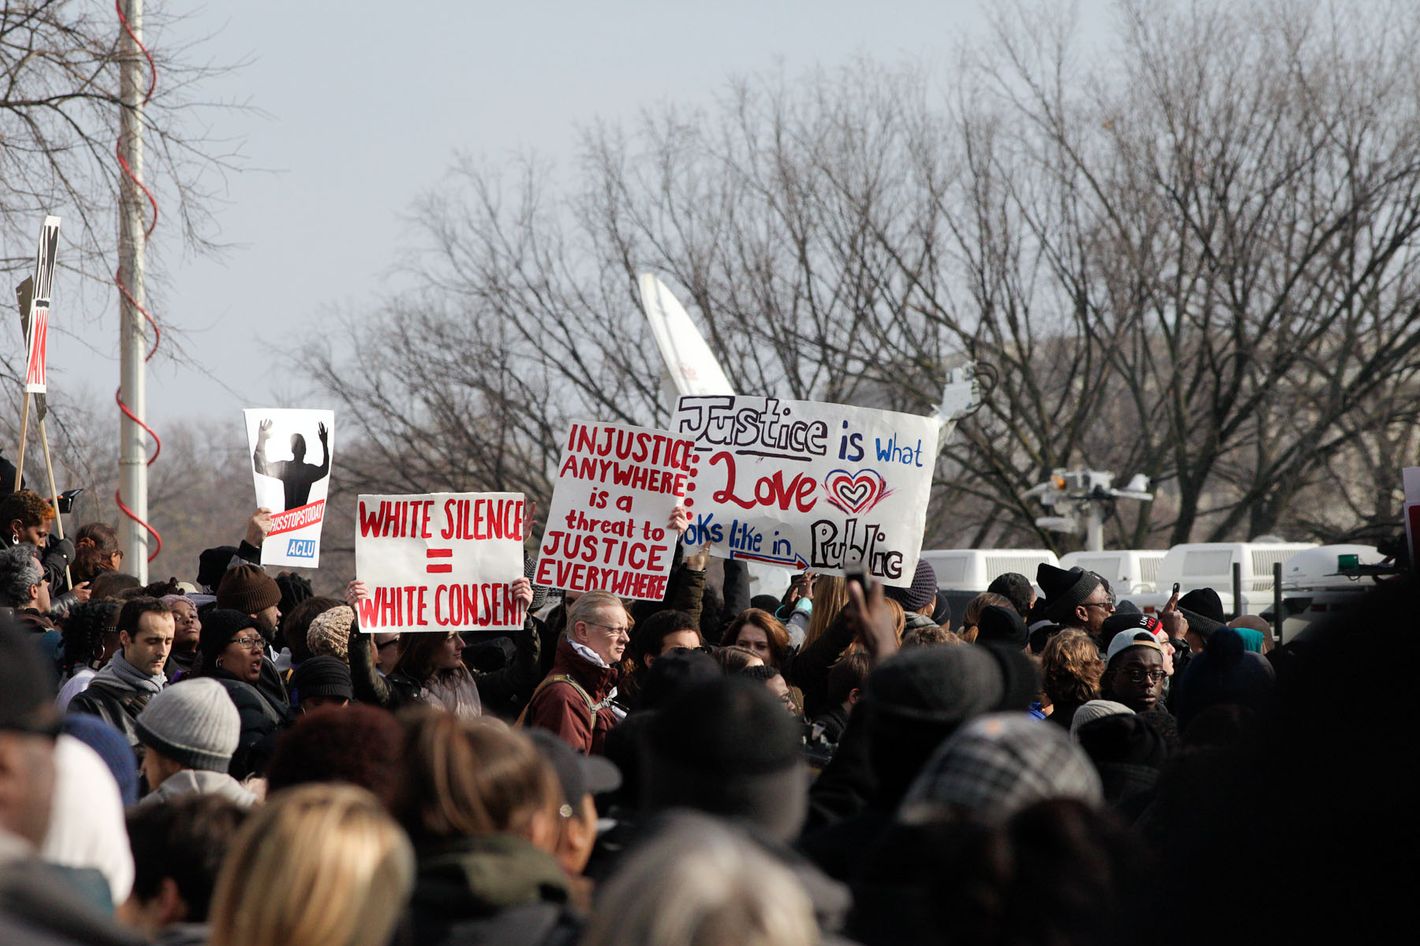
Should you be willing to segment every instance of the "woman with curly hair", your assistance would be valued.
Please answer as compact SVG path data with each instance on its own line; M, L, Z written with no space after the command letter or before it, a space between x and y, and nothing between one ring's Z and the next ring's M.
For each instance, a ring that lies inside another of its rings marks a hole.
M71 698L86 689L90 680L108 661L120 644L116 624L121 604L113 600L89 601L74 607L64 622L61 633L61 651L62 685L55 703L60 712L65 712Z
M1077 709L1085 703L1100 698L1100 683L1104 665L1099 656L1098 648L1086 633L1076 630L1066 630L1054 636L1047 644L1041 658L1044 691L1053 707L1049 719L1068 729Z

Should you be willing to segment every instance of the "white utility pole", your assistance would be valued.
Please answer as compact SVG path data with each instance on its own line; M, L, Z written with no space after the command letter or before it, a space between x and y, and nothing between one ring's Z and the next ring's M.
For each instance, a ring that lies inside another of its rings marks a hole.
M119 255L119 279L132 300L120 292L120 316L121 400L138 419L146 418L145 361L149 343L146 321L140 307L144 305L145 197L140 186L143 170L143 109L146 92L144 68L146 63L140 46L142 23L142 0L123 0L123 13L129 28L121 36L121 116L119 151L130 170L120 176ZM148 521L147 470L147 438L141 425L125 414L120 421L120 498L133 515L121 519L120 546L125 553L124 568L147 584L150 537L142 524Z

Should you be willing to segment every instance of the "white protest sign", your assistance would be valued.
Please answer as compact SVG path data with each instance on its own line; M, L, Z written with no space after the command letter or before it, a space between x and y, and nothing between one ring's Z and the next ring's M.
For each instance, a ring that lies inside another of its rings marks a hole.
M695 462L691 442L662 431L608 424L573 422L566 438L534 578L534 584L580 592L603 589L620 597L659 601L663 599L678 537L668 527L671 512L687 490Z
M1420 516L1420 467L1411 467L1402 469L1404 496L1404 521L1411 558L1411 568L1420 571Z
M938 423L934 418L839 405L744 396L694 396L681 398L670 430L693 440L701 460L693 484L692 522L683 539L690 547L712 542L712 554L838 576L860 569L888 585L910 586L920 552L938 442Z
M476 630L515 630L524 627L523 604L513 596L512 583L524 574L525 503L522 493L432 493L408 495L359 495L357 503L356 540L356 576L367 585L369 596L359 604L359 625L363 632L442 632Z
M258 506L272 510L272 527L262 545L261 564L318 568L320 536L329 488L333 446L334 412L327 410L281 409L245 409L244 414Z
M56 266L60 218L47 215L43 222L34 264L34 274L28 311L25 315L27 358L25 382L25 392L43 394L47 391L47 339L54 275Z
M666 286L654 274L640 274L638 282L643 310L663 358L667 372L679 395L732 394L733 389L722 368L685 310Z

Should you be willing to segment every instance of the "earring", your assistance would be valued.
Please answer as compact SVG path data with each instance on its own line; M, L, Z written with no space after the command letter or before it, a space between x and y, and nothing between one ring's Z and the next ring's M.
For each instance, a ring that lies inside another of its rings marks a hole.
M16 545L20 544L20 539L18 535L14 533L12 533L11 541L12 545Z
M222 660L220 657L216 661L216 668L223 668Z

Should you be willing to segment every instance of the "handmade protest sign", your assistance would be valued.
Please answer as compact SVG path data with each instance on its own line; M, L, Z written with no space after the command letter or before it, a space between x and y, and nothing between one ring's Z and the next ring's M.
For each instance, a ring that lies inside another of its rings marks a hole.
M1404 521L1407 537L1407 541L1411 554L1411 566L1413 570L1420 570L1420 467L1409 467L1402 470L1404 498Z
M690 441L662 431L610 424L573 422L566 437L533 584L580 592L603 589L624 598L661 600L664 596L678 536L667 527L671 513L686 491L696 462Z
M330 410L280 409L246 409L244 413L258 506L272 510L272 526L263 543L260 563L316 568L319 563L319 544L330 479L334 415Z
M919 556L937 448L938 424L934 418L832 404L741 396L682 396L670 427L675 434L691 438L700 461L693 484L692 524L683 537L688 546L711 544L712 555L836 575L860 570L889 585L910 586Z
M46 215L42 226L35 260L28 315L25 319L27 355L25 389L27 393L44 394L47 390L47 334L54 277L57 255L60 218Z
M524 574L525 499L521 493L431 493L408 495L359 495L357 502L356 537L356 576L367 585L369 596L360 602L359 623L363 632L436 632L522 629L524 622L523 604L513 596L512 583Z

